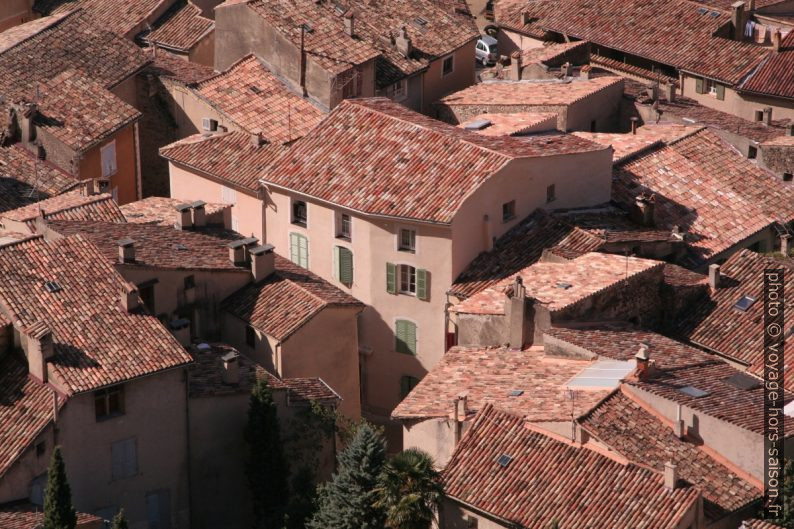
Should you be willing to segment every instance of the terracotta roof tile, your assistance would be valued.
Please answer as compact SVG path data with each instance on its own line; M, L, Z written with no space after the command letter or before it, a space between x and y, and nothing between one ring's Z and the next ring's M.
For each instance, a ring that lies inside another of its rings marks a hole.
M120 307L120 292L130 286L95 247L79 236L49 242L33 240L0 249L0 274L9 280L0 283L0 302L12 317L15 327L26 328L42 322L52 330L55 346L55 355L50 363L57 379L62 381L69 393L83 392L189 363L192 359L154 316L126 312ZM48 281L58 282L62 290L51 293L43 286Z
M490 113L477 115L466 122L459 125L460 128L466 128L467 126L479 121L489 121L490 125L473 131L484 136L506 136L521 135L530 132L542 132L556 129L557 121L557 113L544 112L528 112L526 113L512 113L508 114Z
M336 402L342 398L320 378L287 378L281 381L287 387L289 402L293 404L298 404L313 401Z
M250 135L240 132L232 132L210 135L194 135L161 148L159 153L168 160L208 174L224 182L254 193L260 189L259 181L278 158L286 151L286 147L275 144L269 144L258 147L253 146Z
M36 529L43 527L44 515L42 507L28 503L17 503L10 505L0 505L0 526L4 529ZM81 529L88 526L95 527L102 527L102 519L96 516L87 513L77 512L77 524L76 529Z
M702 126L667 123L662 124L649 124L637 128L636 134L626 133L611 133L573 132L574 135L605 145L613 146L614 152L613 158L615 163L659 145L668 143L699 131Z
M176 206L184 204L185 200L163 197L148 197L140 200L118 206L128 223L153 224L164 226L172 227L176 224L177 215ZM231 207L229 204L204 204L208 225L214 217L222 216L223 212Z
M449 224L462 201L512 158L561 155L567 153L597 151L603 147L569 135L534 137L486 137L422 116L386 98L344 100L318 127L291 147L262 177L265 183L284 187L365 213L425 220Z
M276 266L275 273L261 282L250 284L232 295L221 303L222 308L279 341L285 340L324 308L331 306L361 306L359 301L321 278L277 255L275 261Z
M223 72L200 82L192 89L199 95L249 133L261 133L265 139L273 143L287 143L305 135L315 127L326 115L307 100L293 93L253 55L248 55Z
M584 414L608 395L611 389L586 389L577 391L573 410L566 383L594 362L587 360L572 360L545 356L542 351L533 349L518 351L502 348L477 348L455 347L445 353L440 361L392 412L392 417L399 419L422 419L448 417L453 413L453 401L459 394L466 393L468 408L474 412L481 410L489 403L534 422L559 421L570 421L572 413L576 416ZM513 390L524 391L520 396L510 396Z
M794 98L794 31L790 31L782 41L781 51L770 53L766 60L741 86L741 90L786 98Z
M784 527L768 521L757 519L750 519L743 522L739 529L779 529Z
M43 213L43 217L48 220L90 220L114 223L124 223L125 219L118 206L110 194L87 195L81 191L73 191L34 203L24 207L2 213L0 216L8 219L27 223L32 229L35 219Z
M192 49L208 34L214 30L215 24L213 20L201 16L201 10L189 1L182 0L175 3L154 25L154 30L146 36L145 40L150 43L186 52Z
M589 47L589 42L585 41L573 41L562 43L546 43L541 47L533 48L529 48L521 52L521 65L524 66L534 63L557 63L568 54L585 47Z
M146 72L164 78L176 81L184 85L197 83L217 73L211 68L194 62L186 61L168 53L159 53L154 59L152 63L147 67Z
M500 107L517 106L525 107L538 106L543 107L553 105L567 106L589 97L617 84L623 84L623 78L616 76L605 76L585 80L578 78L563 80L498 81L482 82L446 96L439 100L436 105L456 106L475 105L496 105Z
M639 77L644 81L656 82L666 84L673 84L678 85L678 78L670 76L658 71L655 71L630 64L597 54L591 53L590 58L590 64L599 66L606 70L619 73L626 74L630 76Z
M58 168L50 162L37 160L36 156L17 144L7 147L0 147L0 213L6 211L23 207L38 201L52 197L73 189L81 185L79 180Z
M700 449L697 445L677 437L670 426L662 422L620 391L595 408L579 421L582 427L601 442L636 464L649 466L658 472L664 472L665 463L670 462L676 465L679 477L698 488L704 496L706 516L712 520L717 520L762 498L763 492Z
M167 4L168 0L36 0L33 7L34 11L45 15L54 14L61 14L79 8L83 10L92 20L97 27L107 28L121 36L133 37L130 33L143 26L153 13Z
M458 445L444 473L447 495L476 509L523 527L548 528L554 518L565 529L642 527L648 529L672 529L680 526L685 515L695 508L699 498L697 488L685 487L670 491L664 487L662 475L631 464L625 465L585 448L572 446L527 429L522 418L488 406L480 414ZM497 460L505 454L512 459L503 467Z
M6 354L0 360L0 477L4 474L52 419L54 410L54 390L30 378L25 363L17 360L12 354ZM3 511L0 509L0 527L7 528L3 523ZM0 325L9 325L9 322L0 322Z
M33 36L60 20L64 15L50 16L40 18L5 30L0 33L0 53L4 52L12 47Z

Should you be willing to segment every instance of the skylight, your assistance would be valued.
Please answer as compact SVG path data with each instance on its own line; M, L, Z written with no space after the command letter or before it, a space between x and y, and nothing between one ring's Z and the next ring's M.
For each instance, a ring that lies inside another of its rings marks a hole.
M482 130L492 125L492 121L485 119L478 119L467 124L463 127L467 130Z
M512 460L512 456L505 454L501 454L497 459L497 464L498 464L502 467L507 467Z
M565 282L557 282L556 284L556 288L562 289L566 290L572 287L572 284Z
M428 22L427 20L421 17L417 17L415 20L416 23L422 26L425 26Z
M517 397L523 395L524 391L522 390L511 390L509 394L509 396L513 397Z
M58 292L62 290L62 288L57 282L53 281L49 281L44 284L45 288L49 293L53 293Z
M756 300L754 296L744 295L735 303L734 308L740 311L745 312L751 307Z
M700 398L708 395L709 393L707 392L692 386L686 386L678 389L678 391L686 395L696 398Z
M725 380L727 384L741 390L750 390L755 389L761 386L761 382L757 379L745 373L737 373Z

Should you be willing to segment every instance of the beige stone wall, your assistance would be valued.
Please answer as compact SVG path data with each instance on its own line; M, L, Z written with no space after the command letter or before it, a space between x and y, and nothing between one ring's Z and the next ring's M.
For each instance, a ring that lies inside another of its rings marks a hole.
M465 431L464 425L458 425L454 420L445 418L436 418L420 421L403 421L403 449L416 448L423 450L431 455L437 468L444 468L449 461L459 438ZM450 415L453 411L453 403L450 401Z
M199 42L189 53L189 61L210 67L214 67L215 37L215 33L214 30L201 39Z
M455 50L452 54L441 57L431 62L428 68L423 75L423 96L424 102L422 112L429 112L431 104L447 94L461 90L475 83L475 51L476 39ZM453 72L447 75L443 75L443 61L451 55L453 59Z
M535 39L507 29L500 29L497 34L497 40L498 52L500 56L510 56L512 52L525 50L543 47L545 43L541 40Z
M696 93L696 83L697 77L682 73L683 85L683 95L694 99L704 106L725 112L751 121L755 120L755 111L769 107L773 108L772 115L772 120L794 119L794 102L785 99L737 92L732 88L726 86L724 100L720 100L708 93L700 94Z

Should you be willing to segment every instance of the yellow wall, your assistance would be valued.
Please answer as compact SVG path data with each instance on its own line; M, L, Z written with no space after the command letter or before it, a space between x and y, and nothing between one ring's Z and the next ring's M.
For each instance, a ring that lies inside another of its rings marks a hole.
M117 188L117 198L119 204L124 204L138 200L137 163L137 154L135 140L135 127L133 123L123 128L112 136L85 153L80 161L79 179L97 179L102 177L101 156L101 148L112 141L116 141L116 160L117 172L110 177L110 190Z

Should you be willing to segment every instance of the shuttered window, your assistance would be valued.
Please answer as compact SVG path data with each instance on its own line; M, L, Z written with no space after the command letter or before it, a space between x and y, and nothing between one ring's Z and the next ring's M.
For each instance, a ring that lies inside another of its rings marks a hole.
M716 98L719 100L724 100L725 98L725 86L720 84L716 84Z
M112 478L113 480L131 477L137 474L137 455L135 438L115 442L111 446L112 468Z
M418 299L425 301L429 299L429 274L426 270L422 269L416 269L416 295Z
M400 382L400 398L403 399L408 396L412 389L417 385L419 381L417 378L407 375L401 377Z
M699 78L695 80L696 82L696 93L701 94L705 93L704 84L704 79L700 78Z
M115 139L101 148L100 153L101 151L102 177L108 177L113 175L117 172L116 149Z
M416 324L407 320L396 320L396 351L405 354L416 355Z
M353 281L353 256L352 251L345 247L335 246L334 249L334 277L340 282L348 287L352 285Z
M308 242L306 237L300 234L294 233L290 233L290 257L292 262L308 269Z
M386 263L386 288L388 293L392 294L396 294L397 290L397 266L392 263Z
M224 204L232 204L232 205L236 204L237 200L236 190L225 186L221 186L221 202Z

